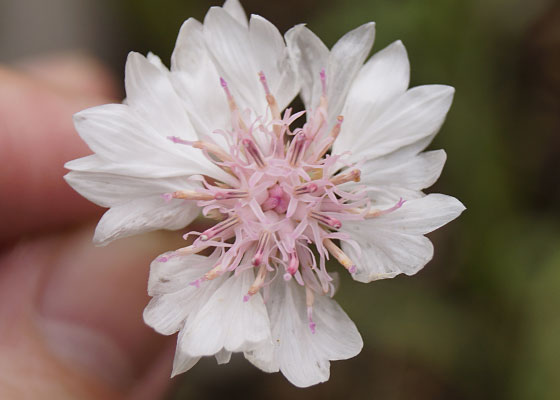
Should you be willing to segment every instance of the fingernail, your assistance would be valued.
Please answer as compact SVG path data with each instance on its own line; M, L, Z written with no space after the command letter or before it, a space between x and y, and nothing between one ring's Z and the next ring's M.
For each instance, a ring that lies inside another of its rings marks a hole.
M146 285L150 260L156 255L158 250L153 244L159 241L150 236L137 239L125 239L102 248L94 247L91 241L91 228L64 240L46 280L37 306L39 313L37 321L49 350L70 368L78 368L85 373L103 381L115 388L126 389L142 374L164 345L164 340L143 323L142 311L147 302Z

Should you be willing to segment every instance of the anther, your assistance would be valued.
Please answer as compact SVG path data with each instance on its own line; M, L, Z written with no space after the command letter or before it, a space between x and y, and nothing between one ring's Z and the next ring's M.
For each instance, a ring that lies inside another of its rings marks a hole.
M245 302L249 301L251 297L257 293L263 285L266 277L267 272L266 265L263 264L259 269L255 280L248 290L247 294L243 297L243 301Z
M252 259L252 264L256 267L262 264L263 260L264 253L269 241L271 235L269 231L264 231L261 235L258 242L257 247L257 249L253 258Z
M186 145L190 146L194 148L200 149L212 155L219 161L225 161L232 162L233 160L230 155L220 148L218 145L210 143L199 141L188 141L176 136L168 136L167 139L171 140L173 143Z
M160 256L161 257L156 258L156 261L161 262L166 262L170 259L175 257L184 256L195 254L200 252L208 247L208 245L197 246L191 245L176 250L168 254Z
M299 265L299 259L296 252L294 251L289 254L289 259L287 271L289 274L293 275L297 272Z
M305 151L307 142L307 138L306 134L302 131L296 135L292 142L288 156L290 165L296 167L301 157Z
M407 201L400 198L399 200L394 206L387 209L381 210L375 209L377 210L371 210L367 212L364 216L364 218L368 219L377 217L386 214L393 212L402 207L402 205Z
M318 190L318 185L312 182L310 183L298 186L294 188L294 194L296 195L300 195L309 193L313 193Z
M342 265L352 274L356 272L356 266L348 256L337 246L329 239L327 238L323 240L323 244L330 254L334 256L339 262Z
M306 292L306 297L307 315L308 319L309 327L313 335L314 334L315 334L316 329L316 325L313 320L312 316L313 312L314 296L313 292L310 288L306 286L305 288Z
M227 83L224 78L220 77L220 83L226 95L228 102L230 110L232 113L238 109L237 105L230 91Z
M310 216L323 224L335 229L339 229L342 226L341 221L336 218L329 216L325 214L314 211L311 211Z
M213 197L216 200L222 200L237 199L244 198L248 196L248 192L240 190L230 190L228 191L221 191L216 193Z
M330 182L335 185L338 185L352 181L357 182L359 182L361 178L361 171L358 169L352 169L352 170L344 172L331 178Z
M316 158L315 156L315 161L319 160L324 156L335 141L340 133L341 129L341 126L344 119L342 115L337 117L337 122L330 132L322 149L318 152Z
M260 81L264 89L266 95L266 99L271 109L272 114L273 118L278 120L281 119L281 116L279 108L275 98L270 91L266 77L263 71L260 71L259 74Z
M233 216L215 225L202 233L199 238L203 242L208 240L222 233L228 229L234 226L240 222L240 218L237 216Z
M171 193L166 193L162 195L166 200L176 199L193 200L203 200L205 201L214 199L214 196L211 194L203 193L195 191L185 190L176 191Z
M242 143L247 152L252 158L255 162L259 168L262 168L266 166L266 165L260 151L255 143L255 142L250 139L243 139Z
M222 265L221 263L215 266L209 271L204 275L204 279L207 280L212 280L216 278L221 275L224 271L225 269Z
M227 153L217 145L215 144L200 141L192 142L192 147L206 151L210 154L214 156L221 161L227 161L231 162L233 160L229 154Z

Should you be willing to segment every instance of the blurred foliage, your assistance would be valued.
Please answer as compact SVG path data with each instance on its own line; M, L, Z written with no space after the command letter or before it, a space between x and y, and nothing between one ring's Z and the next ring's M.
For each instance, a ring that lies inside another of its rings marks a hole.
M243 1L246 11L263 15L284 30L297 23L306 22L330 47L341 35L360 24L374 19L378 23L375 51L400 38L407 47L412 67L412 85L443 83L457 87L454 105L432 148L445 148L449 158L441 180L428 191L452 194L466 203L467 210L458 220L431 235L436 247L436 257L419 275L362 285L344 278L337 299L356 322L365 339L365 350L353 360L333 363L330 382L305 390L294 389L279 374L265 375L236 356L230 366L218 367L209 359L182 377L171 399L196 398L336 399L340 398L421 399L560 399L560 76L560 5L551 1L495 0L375 0L306 0L274 2ZM133 49L146 53L150 49L168 61L181 22L192 15L201 21L209 5L219 2L172 0L122 0L122 6L129 18Z

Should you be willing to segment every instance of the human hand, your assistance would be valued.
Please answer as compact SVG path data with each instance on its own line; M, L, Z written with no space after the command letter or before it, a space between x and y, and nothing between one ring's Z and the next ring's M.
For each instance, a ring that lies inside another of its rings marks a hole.
M158 399L169 385L174 343L152 331L142 322L142 310L148 299L145 292L150 259L170 247L162 245L161 234L123 240L103 248L95 248L91 242L93 227L83 223L97 219L102 210L75 193L63 180L65 162L91 153L74 130L71 117L73 113L90 106L119 100L111 76L98 64L84 56L64 55L22 64L18 70L0 66L0 194L0 395L1 399Z

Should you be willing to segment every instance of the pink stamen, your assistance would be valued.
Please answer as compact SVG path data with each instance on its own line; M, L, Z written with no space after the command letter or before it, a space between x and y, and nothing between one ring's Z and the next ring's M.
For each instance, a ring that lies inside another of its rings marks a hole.
M218 192L214 195L214 199L219 200L239 199L248 197L248 192L240 190L232 190L223 192Z
M344 266L348 271L352 273L356 271L356 266L348 256L337 246L329 239L327 238L323 240L323 243L328 252L334 256L338 260L340 264Z
M169 200L173 199L194 200L211 200L215 197L211 194L194 191L175 191L175 192L163 194L164 198Z
M228 85L225 79L221 77L220 78L220 83L226 95L228 102L229 107L231 112L233 112L237 110L237 106L236 104L233 96L229 89Z
M267 96L271 94L267 81L266 77L263 71L261 71L258 73L260 80L260 81L265 91L265 93Z
M331 183L335 185L340 185L344 183L351 182L349 181L359 182L361 178L361 171L358 169L352 169L354 170L346 171L344 172L338 175L337 175L330 179Z
M257 249L254 256L252 260L252 263L255 267L260 266L263 261L263 258L264 252L269 241L271 235L269 231L264 231L261 235L258 242L257 247Z
M215 225L201 234L199 238L202 241L206 241L222 233L228 229L234 226L240 222L240 218L237 216L233 216Z
M314 296L313 292L310 288L306 286L306 296L307 314L309 325L310 331L311 329L312 334L315 334L316 329L316 325L314 322L312 317L313 311Z
M266 265L263 265L260 267L254 282L249 289L247 293L243 298L244 303L245 302L249 301L250 298L257 293L264 284L267 272Z
M387 209L381 210L372 210L367 213L366 212L365 218L368 219L373 218L390 213L397 210L402 207L402 205L407 201L400 198L399 200L394 206Z
M342 225L341 221L336 218L329 216L325 214L314 211L313 210L310 214L311 217L328 226L335 229L339 229Z
M318 185L312 182L307 184L301 185L295 188L294 190L294 194L296 195L300 195L304 194L313 193L318 190Z
M266 165L260 151L257 146L255 142L250 139L244 139L243 138L242 143L247 152L252 158L255 162L259 168L264 168Z
M289 254L289 262L287 272L292 275L293 275L297 272L299 265L299 260L296 252L293 252Z
M192 141L185 140L179 137L175 136L167 136L167 139L173 142L173 143L186 145L191 146L195 143Z
M298 164L301 157L305 151L306 146L307 142L307 135L302 131L296 135L296 136L293 140L290 151L288 155L290 165L295 166Z

